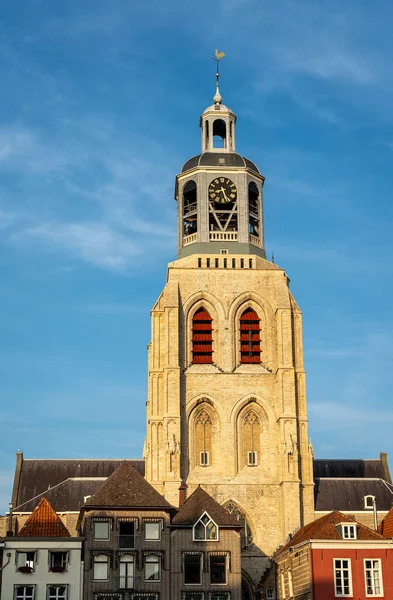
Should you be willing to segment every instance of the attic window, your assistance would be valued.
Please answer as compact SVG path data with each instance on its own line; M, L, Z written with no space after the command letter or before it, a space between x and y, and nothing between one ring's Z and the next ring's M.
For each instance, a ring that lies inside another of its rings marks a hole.
M193 541L218 541L219 537L218 531L218 527L210 517L206 511L201 517L195 524L193 528Z
M368 510L372 510L374 507L375 500L375 496L371 495L366 495L368 496L364 496L364 508Z
M342 535L342 539L350 539L352 540L357 539L357 529L356 524L341 523L341 527Z

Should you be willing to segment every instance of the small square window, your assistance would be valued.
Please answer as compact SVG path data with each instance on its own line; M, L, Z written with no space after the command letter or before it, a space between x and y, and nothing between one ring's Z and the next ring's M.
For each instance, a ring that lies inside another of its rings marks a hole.
M94 540L109 540L110 538L110 523L108 522L95 521L93 522L94 534Z
M357 539L357 535L356 524L343 524L341 525L342 529L342 538L345 539Z
M36 556L36 552L18 552L16 557L17 561L17 569L22 572L32 572L35 568Z
M35 596L35 586L29 586L17 585L15 586L14 587L14 600L34 600Z
M226 249L221 249L220 251L221 255L226 255L228 254L228 250Z
M144 524L145 530L145 540L160 540L161 538L161 523L159 522L147 522Z
M68 557L68 553L66 552L55 551L49 553L49 567L50 571L57 572L61 572L67 570Z
M67 586L48 586L47 589L47 600L67 600Z
M248 466L257 466L257 452L255 451L249 451L248 454Z
M209 452L207 451L201 451L200 454L200 465L203 466L209 466Z
M266 590L266 600L275 600L275 590L271 588L270 588Z
M366 495L368 496L364 496L364 507L366 510L370 510L374 509L374 507L375 497L371 495Z

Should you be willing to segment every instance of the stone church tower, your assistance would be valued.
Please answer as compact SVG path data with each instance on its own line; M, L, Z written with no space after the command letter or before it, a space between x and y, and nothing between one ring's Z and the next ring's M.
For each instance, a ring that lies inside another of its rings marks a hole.
M312 448L308 441L305 374L303 362L301 313L290 291L287 273L266 258L264 247L263 210L262 202L264 178L256 165L236 152L236 115L222 103L217 79L215 101L201 115L202 153L186 162L176 180L175 198L178 205L178 259L168 265L167 283L152 311L152 338L148 352L147 436L145 446L146 478L172 504L179 505L179 486L185 485L187 497L199 485L244 522L243 553L245 597L254 598L254 590L269 563L268 558L296 529L313 519L313 491Z

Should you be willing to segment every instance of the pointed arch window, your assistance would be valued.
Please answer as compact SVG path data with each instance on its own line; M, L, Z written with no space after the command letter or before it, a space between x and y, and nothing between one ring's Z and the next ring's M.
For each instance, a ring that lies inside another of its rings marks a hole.
M200 466L207 467L212 464L212 419L206 410L202 410L198 415L195 422L195 437L196 459L196 464Z
M245 515L237 505L231 500L224 505L224 507L239 523L243 525L243 530L241 530L241 536L242 548L246 548L250 546L253 541L253 537L251 528L247 520Z
M260 336L260 320L256 312L252 309L248 307L242 314L240 318L240 363L247 363L260 364L261 360L261 354L260 345L261 341Z
M200 518L195 524L193 528L193 537L194 541L219 541L219 530L217 525L211 518L207 512L204 512Z
M260 421L256 413L251 409L245 414L243 421L243 446L244 456L243 461L245 465L253 467L258 465L260 458L260 440L261 430Z
M203 308L201 308L195 312L192 322L192 364L213 364L212 334L213 329L212 326L212 319L209 313Z

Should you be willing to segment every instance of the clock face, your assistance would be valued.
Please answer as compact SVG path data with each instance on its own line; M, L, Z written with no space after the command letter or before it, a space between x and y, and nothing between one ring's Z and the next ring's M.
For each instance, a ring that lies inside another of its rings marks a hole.
M237 197L237 192L235 184L229 179L225 177L218 177L212 181L209 186L209 198L213 201L220 204L234 203Z

